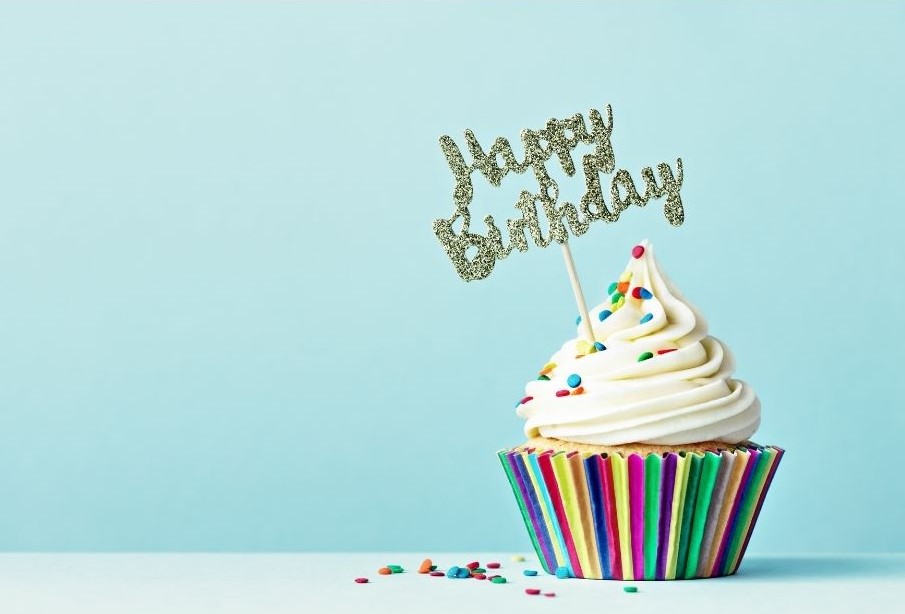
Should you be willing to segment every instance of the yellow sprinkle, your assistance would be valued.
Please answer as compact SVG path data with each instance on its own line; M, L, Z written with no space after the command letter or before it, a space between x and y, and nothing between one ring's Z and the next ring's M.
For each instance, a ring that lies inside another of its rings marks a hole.
M525 557L520 555L515 555L510 558L514 562L521 562L525 561Z
M577 343L576 347L579 353L583 355L588 354L593 346L590 342L584 339L580 339Z
M619 277L619 281L622 282L630 281L632 277L632 272L628 271L626 271Z
M625 301L625 297L623 296L614 304L610 308L612 312L616 311L624 305Z

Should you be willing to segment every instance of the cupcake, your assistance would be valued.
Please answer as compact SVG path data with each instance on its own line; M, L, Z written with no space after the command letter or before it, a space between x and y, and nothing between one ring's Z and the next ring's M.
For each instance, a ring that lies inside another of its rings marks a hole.
M498 453L536 552L546 572L581 578L632 580L665 580L713 577L733 574L738 568L783 450L750 441L760 423L760 403L748 384L732 378L735 363L726 345L708 334L706 322L659 269L651 246L645 242L634 247L626 270L609 286L606 300L589 311L594 339L585 338L579 321L577 338L567 341L530 381L516 411L525 421L526 443Z

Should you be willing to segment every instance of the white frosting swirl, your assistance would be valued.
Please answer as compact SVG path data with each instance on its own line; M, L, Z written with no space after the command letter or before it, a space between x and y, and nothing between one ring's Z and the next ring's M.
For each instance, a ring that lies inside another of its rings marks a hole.
M589 311L595 340L606 348L588 354L588 342L582 340L582 327L578 328L579 338L567 341L541 373L550 380L533 380L526 385L526 397L517 409L518 415L526 419L525 432L528 437L543 436L579 443L606 445L637 443L673 445L711 441L737 443L748 439L760 425L760 404L752 389L742 381L731 379L735 364L727 347L717 339L707 335L706 321L680 294L658 268L651 246L644 242L634 249L644 253L631 259L622 277L625 300L612 302L617 292ZM569 376L580 376L580 384L570 385ZM602 320L606 310L613 313ZM647 352L653 356L640 360Z

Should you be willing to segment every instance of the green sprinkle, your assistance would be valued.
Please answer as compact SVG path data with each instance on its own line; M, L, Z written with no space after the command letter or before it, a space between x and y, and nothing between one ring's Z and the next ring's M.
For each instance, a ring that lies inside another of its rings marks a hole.
M393 573L402 573L404 570L402 566L396 565L387 565L387 568Z
M653 357L653 354L650 352L644 352L637 358L637 362L641 362L644 361Z
M493 578L492 577L491 582L495 584L501 584L506 583L506 578L501 576L497 576Z
M627 593L636 593L638 592L638 588L634 586L623 586L623 591Z
M544 375L539 375L541 376L538 376L537 380L542 381L550 381L550 379L548 376Z
M483 568L478 567L473 570L473 573L484 573L486 570Z
M612 282L608 288L607 293L608 294L612 294L617 290L618 286L618 282L613 282L613 284Z
M431 565L430 567L430 571L436 571L437 567L437 565Z
M619 300L620 299L624 297L624 296L621 292L617 292L611 296L611 302L612 304L616 304Z

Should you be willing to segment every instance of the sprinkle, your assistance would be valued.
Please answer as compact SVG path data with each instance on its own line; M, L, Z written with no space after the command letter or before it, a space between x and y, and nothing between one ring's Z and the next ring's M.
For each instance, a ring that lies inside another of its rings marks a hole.
M641 362L649 359L653 357L653 354L650 352L644 352L637 358L637 362Z
M561 566L556 568L555 574L557 578L562 579L566 579L571 577L571 574L568 568L569 567Z
M573 395L579 395L584 393L584 387L580 386L571 391L572 396Z
M577 317L575 322L576 326L580 325L581 321L581 315L577 316Z
M616 304L620 299L624 298L624 294L620 292L617 292L611 296L611 302L612 304Z
M569 396L570 392L567 390L560 390L555 393L556 397L562 397Z
M494 576L490 581L495 584L502 584L506 583L506 578L502 576Z
M633 275L634 274L630 271L625 271L620 275L619 280L620 282L625 281L630 281Z
M541 592L541 590L536 588L525 588L525 593L529 595L539 595Z
M387 567L383 567L379 569L378 570L378 574L383 575L391 575L393 572Z
M555 593L553 592L546 592L548 593L544 593L542 594L546 597L555 597Z
M472 575L473 578L478 580L482 580L486 579L487 576L483 573L478 572L480 573L476 573Z
M429 575L433 577L441 577L445 575L442 571L438 571L434 570L436 571L431 571Z
M456 578L458 577L458 573L460 568L457 566L453 566L448 569L446 576L449 578Z
M620 296L618 301L615 302L612 307L614 312L616 311L623 306L625 301L625 297L624 296Z
M474 569L471 571L474 573L484 573L486 570L484 568L478 567Z
M656 354L661 355L676 351L678 349L676 348L670 348L666 349L658 350Z
M602 351L606 350L606 346L603 343L599 342L595 342L594 344L594 348L598 351Z
M368 578L363 577L359 577L354 579L354 582L360 584L367 583L369 582Z
M623 586L623 591L627 593L636 593L638 592L638 588L634 586Z
M533 577L538 575L538 571L530 569L526 569L522 571L524 575L529 577Z
M627 281L623 281L625 282L620 282L617 287L617 289L621 294L625 294L628 290L630 283Z
M556 366L556 364L551 362L544 365L540 372L540 375L546 375L552 371Z
M570 387L574 388L580 385L582 381L580 375L572 373L574 374L569 375L567 379L567 383Z
M645 248L641 245L636 245L632 250L632 256L636 259L641 258L645 252Z
M632 290L632 296L636 299L641 299L645 300L653 297L652 293L646 289L642 287L638 286Z
M524 404L532 400L533 400L534 397L532 396L527 396L523 398L522 398L520 402L520 404Z
M431 571L432 563L431 559L427 558L421 564L418 569L418 573L423 574L429 573Z
M436 570L438 566L434 564L433 563L430 567L430 571L434 571Z
M497 574L495 575L490 575L488 578L488 580L492 581L494 578L501 577Z
M607 294L612 294L617 290L618 286L618 282L614 282L609 285L607 292Z
M612 314L612 311L608 310L604 310L599 313L598 318L599 316L599 321L603 321Z
M470 571L466 568L458 568L457 575L458 578L462 579L469 578L471 575Z
M402 567L398 565L387 565L386 567L393 573L401 573L404 571L403 567Z
M497 569L501 566L499 562L490 562L485 566L489 569Z
M652 320L654 315L650 313L646 313L640 320L640 324L644 324Z
M478 561L474 561L469 563L465 566L469 571L472 571L476 569L481 565Z
M510 559L514 562L521 562L525 561L525 557L521 555L513 555Z
M539 381L550 381L550 379L548 376L544 375L539 375L537 379Z

